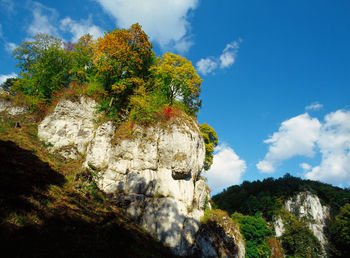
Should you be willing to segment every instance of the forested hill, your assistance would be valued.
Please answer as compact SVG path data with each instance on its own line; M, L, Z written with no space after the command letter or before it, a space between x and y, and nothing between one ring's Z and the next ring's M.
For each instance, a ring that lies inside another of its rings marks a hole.
M273 216L279 213L285 200L301 191L308 191L317 195L324 204L330 205L331 209L332 215L336 215L343 206L350 201L350 189L344 189L320 182L310 180L306 180L286 174L286 175L278 179L268 178L261 181L260 180L251 182L245 181L240 185L235 185L229 187L221 193L213 196L214 207L227 211L229 214L237 212L247 215L253 215L257 212L261 212L263 216L268 220L272 220Z

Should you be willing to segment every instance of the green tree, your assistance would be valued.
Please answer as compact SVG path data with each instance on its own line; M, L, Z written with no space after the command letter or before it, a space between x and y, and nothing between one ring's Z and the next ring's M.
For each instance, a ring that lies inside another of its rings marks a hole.
M76 81L80 84L86 83L92 79L91 77L95 76L97 71L96 67L94 65L93 60L95 43L92 38L93 37L89 34L83 36L79 39L77 43L69 43L65 44L67 51L71 54L72 58L72 67L70 71L72 81Z
M157 64L150 69L154 72L156 86L165 94L171 106L177 101L184 104L187 112L194 114L198 111L201 105L201 101L199 98L201 90L201 86L202 80L196 71L191 62L184 57L171 53L165 53L162 57L157 58Z
M272 236L272 232L265 221L258 212L254 217L250 216L245 216L238 213L232 214L232 219L238 222L240 226L240 230L246 241L246 257L252 257L256 258L263 257L270 257L271 252L269 247L267 243L268 239Z
M295 257L319 257L322 253L321 245L319 241L309 229L305 222L297 220L294 215L290 214L291 215L285 215L284 218L285 231L281 237L282 245L286 255L289 255Z
M350 257L350 203L346 203L340 210L340 212L335 218L333 222L333 224L331 228L332 237L333 239L338 252L338 256L346 257Z
M0 86L2 89L8 92L12 89L11 88L13 85L18 79L19 78L14 78L10 77L12 78L7 78Z
M206 123L205 123L201 125L200 126L200 130L202 134L204 140L206 152L205 158L204 169L208 171L213 162L213 155L214 149L218 144L218 138L216 133L214 129Z
M17 67L20 67L19 79L13 84L12 90L21 92L25 95L31 95L45 101L50 100L53 92L60 90L69 84L70 72L72 65L71 57L63 47L63 43L61 39L44 34L37 34L31 42L27 41L22 43L13 53L14 57L19 61Z

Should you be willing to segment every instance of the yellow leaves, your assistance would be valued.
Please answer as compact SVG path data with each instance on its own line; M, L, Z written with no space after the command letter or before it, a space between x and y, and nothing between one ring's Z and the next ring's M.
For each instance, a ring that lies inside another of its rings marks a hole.
M121 80L117 83L113 85L112 84L112 89L116 94L120 94L126 90L127 88L131 88L137 89L144 85L145 83L143 79L135 77L131 77L133 78L129 78Z
M218 139L217 135L215 131L212 127L205 123L201 125L200 126L200 130L202 134L205 145L206 153L204 168L206 170L208 170L213 162L213 155L214 149L217 145L218 143Z
M112 85L112 89L116 94L120 94L121 93L126 89L126 84L124 80L123 82L122 82Z
M167 94L171 104L177 100L181 100L187 107L189 112L193 114L197 112L202 102L199 99L199 95L201 91L201 86L202 80L196 71L191 62L184 57L171 53L165 53L162 57L157 59L156 66L153 66L150 70L154 72L156 79L156 84L164 90Z
M143 70L144 60L152 56L152 44L148 41L148 37L138 24L133 24L130 29L116 29L111 32L105 33L104 37L98 39L96 45L94 62L100 72L110 72L116 74L117 76L121 76L126 67L133 67L130 69Z

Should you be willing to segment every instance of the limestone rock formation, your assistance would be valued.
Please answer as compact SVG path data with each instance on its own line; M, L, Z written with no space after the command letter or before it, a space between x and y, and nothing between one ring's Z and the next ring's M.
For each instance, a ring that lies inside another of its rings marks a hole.
M284 224L282 218L280 217L278 217L278 219L274 221L274 226L276 237L281 237L285 230L284 228Z
M294 214L297 219L305 221L309 228L320 242L324 252L326 251L327 239L325 234L326 222L327 218L331 215L328 207L322 205L319 198L315 195L309 192L300 192L295 197L287 200L284 205L285 210ZM274 223L276 235L278 237L282 235L284 231L284 225L282 219L279 217Z
M286 210L294 214L297 218L305 220L310 229L321 243L324 248L327 243L327 239L325 236L324 230L326 226L326 220L329 216L329 208L325 206L321 205L319 198L315 195L308 192L299 193L293 200L292 198L286 201L285 206Z
M197 234L197 238L191 255L195 257L204 257L208 258L223 257L245 258L245 247L243 239L238 226L227 216L220 217L220 219L215 218L215 214L214 213L208 222L201 225L199 230Z
M203 180L199 179L199 175L203 167L205 156L205 146L197 122L189 117L180 118L148 127L136 125L132 128L127 128L126 133L117 128L114 123L110 121L97 125L98 115L96 111L96 101L83 97L77 101L65 100L58 103L54 111L43 120L38 129L38 136L51 147L51 151L56 151L68 159L85 158L84 167L91 172L98 187L106 193L120 207L124 209L127 214L176 253L180 255L188 255L195 243L200 226L200 218L203 214L208 195L207 188Z
M93 100L89 98L81 97L78 101L67 100L63 100L58 103L54 111L46 117L40 124L38 128L38 137L51 147L51 150L56 151L66 158L75 159L84 154L86 151L87 146L94 136L94 120L97 119L96 107L97 103Z
M29 111L27 107L13 105L10 101L5 98L0 98L0 113L6 113L8 116L13 117L19 116L24 114Z

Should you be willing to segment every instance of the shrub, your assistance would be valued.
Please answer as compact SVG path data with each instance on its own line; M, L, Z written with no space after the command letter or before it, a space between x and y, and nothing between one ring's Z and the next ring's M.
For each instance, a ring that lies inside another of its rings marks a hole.
M235 213L231 216L234 221L237 221L240 227L240 230L246 241L246 257L270 257L271 253L270 249L267 243L268 239L271 237L272 233L264 219L263 219L258 212L255 217L249 216L245 216L239 213Z

